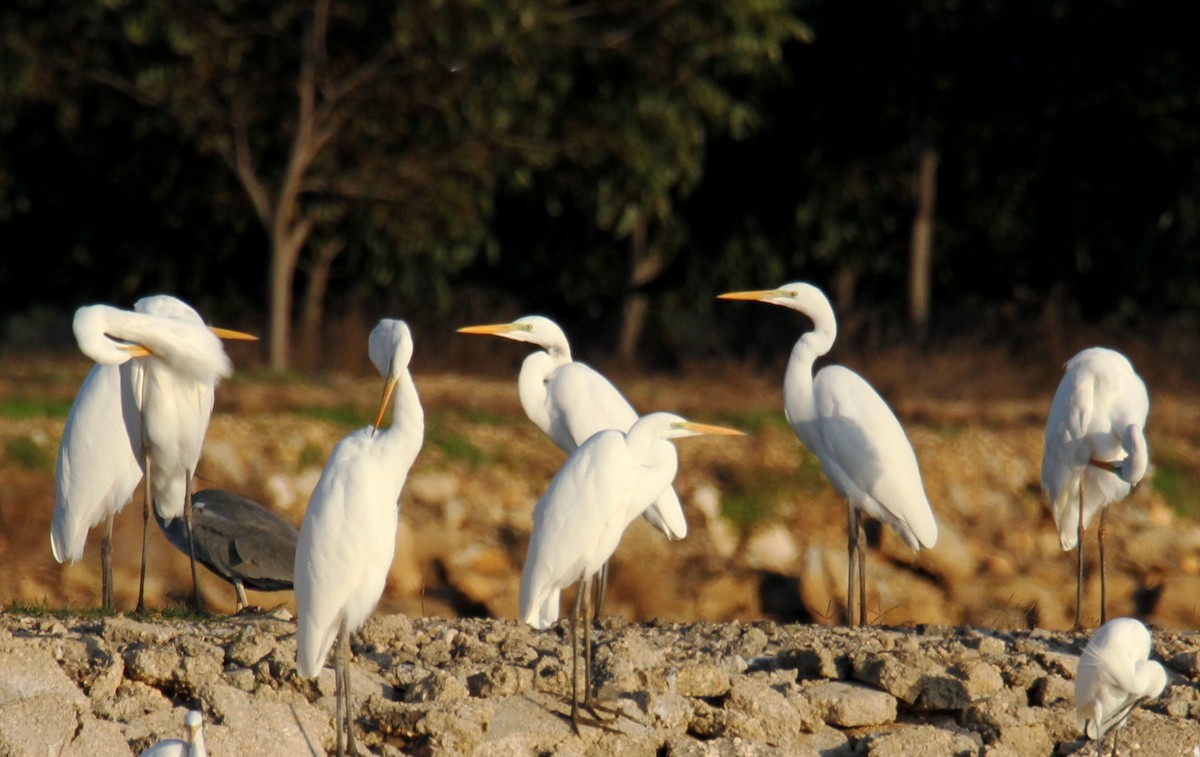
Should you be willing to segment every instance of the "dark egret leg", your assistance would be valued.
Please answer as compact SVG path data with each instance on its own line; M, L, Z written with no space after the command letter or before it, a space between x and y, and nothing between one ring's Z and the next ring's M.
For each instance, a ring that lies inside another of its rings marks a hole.
M143 535L139 587L136 613L145 613L144 590L148 553L148 525L150 517L150 508L153 502L153 496L151 478L149 473L150 467L150 454L148 448L144 443L144 468L145 472L144 478Z
M102 603L104 611L111 611L113 607L112 568L112 534L114 517L111 512L108 516L105 531L101 541L102 583Z
M1100 576L1100 585L1101 589L1100 600L1101 613L1100 622L1102 626L1107 621L1106 602L1106 581L1105 558L1105 521L1107 510L1107 506L1101 510L1098 532Z
M345 718L347 753L355 756L360 755L354 733L354 715L352 705L350 670L350 661L351 655L349 633L344 627L340 642L342 649L342 678L343 688L342 693Z
M335 645L334 663L335 681L335 749L338 757L344 757L345 750L343 730L346 722L345 713L345 704L343 696L346 686L344 679L344 649L343 645L344 627L339 630Z
M585 595L583 617L585 621L583 637L584 637L584 678L585 682L584 693L584 706L594 713L592 699L593 686L592 679L592 663L591 622L586 622L592 612L589 606L592 597Z
M578 695L578 681L577 628L581 614L584 597L589 589L588 580L583 577L579 585L573 606L570 622L570 630L572 677L572 698L571 715L572 725L576 735L580 734L578 711L579 700Z
M185 505L184 509L185 523L188 536L189 555L193 585L193 608L196 613L204 612L198 584L198 574L195 556L195 543L193 529L193 508L191 486L192 471L186 473L188 484L185 491Z
M601 567L596 576L595 587L595 605L593 618L597 624L601 621L604 596L606 591L607 583L608 564L606 561Z
M854 583L855 563L859 546L858 542L859 528L857 510L847 501L848 515L848 570L846 604L846 626L854 626L853 602L855 581Z
M1084 565L1083 560L1083 539L1084 531L1083 520L1084 490L1084 476L1080 477L1080 492L1077 525L1077 589L1075 621L1073 626L1074 630L1080 630L1082 626L1082 614L1081 610L1083 597Z
M351 688L349 664L350 653L349 642L349 633L344 624L339 631L334 650L335 690L336 754L340 757L360 754L354 735L354 718L351 706Z
M860 543L858 550L859 605L859 625L866 625L866 609L867 605L866 594L865 568L867 548L866 543Z

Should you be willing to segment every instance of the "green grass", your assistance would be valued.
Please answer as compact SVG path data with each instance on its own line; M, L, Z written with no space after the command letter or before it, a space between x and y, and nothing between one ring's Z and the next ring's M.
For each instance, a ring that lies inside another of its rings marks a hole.
M478 425L492 427L502 427L511 424L514 420L512 415L503 415L494 412L473 408L465 408L454 411L455 415L471 423Z
M811 453L803 451L798 461L794 481L801 488L807 491L811 491L829 485L820 464L819 460Z
M299 453L297 461L297 470L302 470L312 466L316 466L323 467L326 459L326 451L321 446L311 443L306 443Z
M462 435L439 427L427 427L425 444L439 450L449 460L467 462L471 467L475 467L485 462L487 456L481 448Z
M39 418L66 418L69 412L71 403L66 401L28 398L11 398L0 401L0 417L17 420Z
M348 405L336 406L338 407L320 406L300 407L294 408L291 413L300 417L333 423L348 428L356 428L372 422L373 418L366 417L357 409Z
M1186 467L1173 460L1156 462L1152 486L1165 498L1172 509L1180 516L1192 519L1200 519L1200 476Z
M743 534L751 532L758 526L771 520L778 510L778 499L770 492L759 490L743 490L728 491L721 500L721 515Z
M5 450L6 459L17 466L32 470L52 469L54 464L53 455L29 436L13 437L6 443Z

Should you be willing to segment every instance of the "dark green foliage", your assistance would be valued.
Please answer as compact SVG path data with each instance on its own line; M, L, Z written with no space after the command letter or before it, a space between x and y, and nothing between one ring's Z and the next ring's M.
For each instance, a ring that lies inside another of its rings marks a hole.
M0 294L6 313L103 301L124 306L152 291L176 292L218 323L265 318L274 223L307 234L296 261L295 295L313 290L331 314L346 308L436 322L463 311L546 312L561 319L581 345L611 345L631 292L645 292L652 301L642 353L663 361L720 354L732 343L772 355L797 321L714 304L714 293L805 278L841 295L845 339L903 335L915 158L925 148L940 155L934 248L934 332L971 329L1012 340L1015 324L1076 317L1134 330L1200 305L1200 100L1194 91L1200 63L1192 32L1200 16L1189 4L1097 3L956 4L918 0L865 4L820 0L751 2L464 0L329 4L321 50L305 41L323 2L11 1L0 10ZM293 178L306 51L315 54L317 146ZM296 202L266 207L293 179L299 181ZM64 327L47 338L69 340Z

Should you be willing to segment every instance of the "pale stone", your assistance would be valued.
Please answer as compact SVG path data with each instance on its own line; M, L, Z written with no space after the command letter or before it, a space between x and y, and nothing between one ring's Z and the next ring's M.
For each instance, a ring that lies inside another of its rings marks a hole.
M890 694L855 683L833 682L823 682L803 689L803 695L810 701L826 723L838 727L874 726L894 722L897 712L897 699Z

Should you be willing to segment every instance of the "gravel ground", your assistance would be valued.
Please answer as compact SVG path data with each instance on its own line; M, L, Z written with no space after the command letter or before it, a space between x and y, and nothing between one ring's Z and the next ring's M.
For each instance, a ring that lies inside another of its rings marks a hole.
M506 620L417 618L377 614L354 640L352 678L360 739L371 754L477 755L870 755L877 757L936 755L1087 755L1105 753L1081 739L1074 717L1074 673L1086 634L936 626L850 628L773 622L631 623L609 618L593 635L596 695L604 708L575 735L569 722L570 648L565 621L543 632ZM0 614L0 755L134 755L158 739L180 736L185 710L201 709L212 755L325 754L333 748L334 678L329 667L311 681L295 675L295 627L286 608L274 612L188 619ZM1139 708L1119 732L1118 754L1192 757L1200 740L1200 636L1196 632L1154 631L1154 656L1166 665L1170 681L1162 697Z

